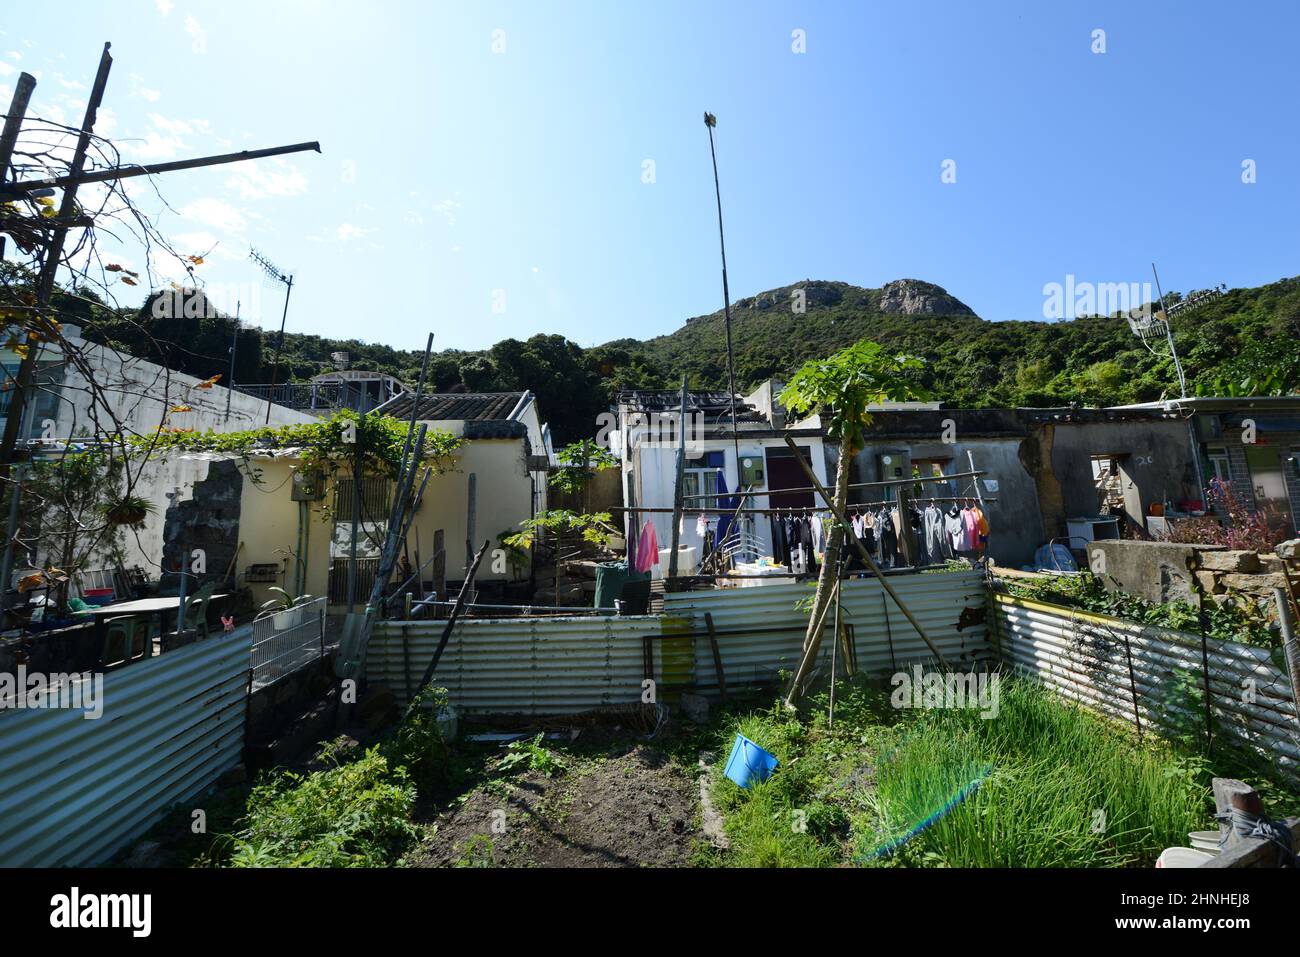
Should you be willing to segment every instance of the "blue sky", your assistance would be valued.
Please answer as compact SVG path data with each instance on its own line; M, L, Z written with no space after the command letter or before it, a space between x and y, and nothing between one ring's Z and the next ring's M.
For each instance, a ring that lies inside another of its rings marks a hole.
M139 180L133 195L185 253L216 248L199 271L206 282L247 293L244 318L278 325L280 293L261 286L246 251L253 243L297 276L288 329L418 348L433 330L437 348L480 348L507 337L559 332L582 344L661 334L722 305L705 109L715 112L733 298L811 277L874 286L901 276L937 282L989 320L1042 318L1045 283L1146 283L1154 259L1166 289L1260 284L1294 274L1300 173L1294 102L1300 10L1292 3L888 3L486 3L139 0L109 4L50 0L0 20L0 93L6 104L19 69L38 74L34 113L77 121L104 40L115 56L102 129L137 163L319 139L324 153L160 176L161 200ZM145 252L128 244L116 258L140 268ZM1257 182L1241 182L1245 160L1254 160ZM956 183L941 182L944 161L955 162ZM1093 53L1096 29L1105 30L1105 53ZM175 275L160 263L158 282Z

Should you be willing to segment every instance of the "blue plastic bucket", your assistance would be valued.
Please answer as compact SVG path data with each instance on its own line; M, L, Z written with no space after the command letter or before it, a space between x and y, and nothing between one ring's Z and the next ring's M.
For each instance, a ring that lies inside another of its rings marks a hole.
M762 782L767 780L779 764L779 759L743 735L738 733L724 771L724 775L743 788L747 788L755 781Z

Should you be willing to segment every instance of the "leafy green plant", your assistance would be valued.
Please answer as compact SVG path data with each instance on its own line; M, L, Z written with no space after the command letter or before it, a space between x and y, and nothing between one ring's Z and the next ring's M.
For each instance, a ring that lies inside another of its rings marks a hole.
M244 825L231 840L230 864L235 867L370 867L390 865L420 832L410 821L416 794L404 767L393 767L377 748L370 748L361 759L309 774L282 771L257 784L249 795Z
M924 365L918 357L888 354L880 344L864 339L824 359L803 363L778 397L792 415L820 415L829 436L840 441L840 453L834 491L835 510L842 516L846 507L851 464L854 456L865 444L865 429L873 422L869 407L884 401L925 398L925 393L908 377ZM818 654L821 632L817 627L833 594L833 581L839 573L838 560L845 530L836 522L830 530L810 616L805 651L787 695L787 704L793 707L801 694L801 685Z
M261 609L265 611L268 610L287 611L312 600L314 596L305 593L295 597L283 588L276 586L270 586L267 590L277 595L262 604Z
M497 770L506 773L513 773L520 770L533 771L552 777L564 773L567 767L566 761L543 745L544 733L538 733L533 739L511 742L506 753L497 764Z
M486 835L474 835L469 838L453 866L460 868L488 868L496 866L495 846L492 838Z
M1186 602L1155 603L1125 592L1107 590L1102 578L1087 571L1071 576L1057 576L1037 581L1008 581L1003 584L1008 593L1025 598L1124 619L1128 621L1198 634L1217 640L1238 642L1272 649L1280 646L1280 639L1268 620L1251 601L1220 604L1208 603L1200 609Z
M565 446L555 454L561 465L548 477L548 484L561 492L576 493L584 490L596 472L619 466L618 459L605 448L588 439L584 439Z

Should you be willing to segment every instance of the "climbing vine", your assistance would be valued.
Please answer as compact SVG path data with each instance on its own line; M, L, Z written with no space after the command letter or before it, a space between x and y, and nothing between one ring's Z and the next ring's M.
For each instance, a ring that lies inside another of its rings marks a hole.
M406 441L408 423L386 415L362 415L352 410L343 410L317 422L260 428L237 432L222 433L187 430L161 430L152 435L130 437L128 441L133 448L155 455L173 451L226 453L248 459L273 450L294 450L298 456L300 470L330 476L344 468L350 470L355 456L360 455L363 472L397 478ZM463 441L445 430L428 430L423 455L439 473L450 470L454 453Z

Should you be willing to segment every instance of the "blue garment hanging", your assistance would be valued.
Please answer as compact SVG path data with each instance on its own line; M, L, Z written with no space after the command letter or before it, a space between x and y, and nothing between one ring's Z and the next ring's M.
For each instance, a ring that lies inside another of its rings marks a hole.
M719 497L717 500L720 512L717 533L715 541L720 546L726 539L732 523L732 515L740 502L738 496L727 496L728 489L723 470L719 468L716 472L717 493Z

